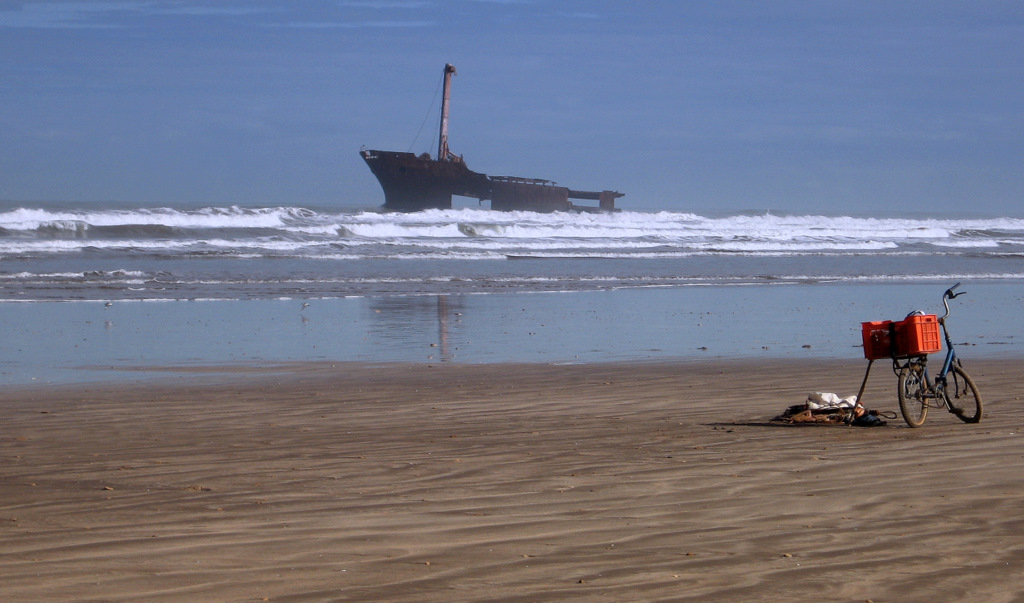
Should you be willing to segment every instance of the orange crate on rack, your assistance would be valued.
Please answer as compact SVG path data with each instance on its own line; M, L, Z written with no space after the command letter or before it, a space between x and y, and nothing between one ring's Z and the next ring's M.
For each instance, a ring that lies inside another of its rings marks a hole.
M889 321L862 322L862 335L865 358L870 359L879 359L888 357L901 358L924 355L941 351L942 347L937 315L915 315L898 322ZM896 338L893 346L893 334Z
M891 349L890 326L892 321L884 321L862 322L862 335L865 358L872 360L890 357L891 353Z

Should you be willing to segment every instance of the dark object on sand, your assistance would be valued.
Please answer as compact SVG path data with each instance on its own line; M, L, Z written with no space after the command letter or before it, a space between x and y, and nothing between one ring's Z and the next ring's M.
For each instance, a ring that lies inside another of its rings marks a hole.
M860 406L848 407L835 406L816 408L810 408L808 404L801 404L788 407L783 413L771 419L770 423L783 424L819 424L848 425L866 427L886 426L887 422L882 418L895 418L895 413L885 413L875 410L867 410Z

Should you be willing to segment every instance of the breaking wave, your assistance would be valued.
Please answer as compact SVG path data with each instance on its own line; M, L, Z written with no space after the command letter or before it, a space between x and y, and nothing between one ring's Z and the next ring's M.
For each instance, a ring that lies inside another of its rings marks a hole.
M756 253L903 250L923 244L946 249L998 250L1009 254L1024 246L1024 219L1002 218L968 220L858 217L810 215L741 214L713 217L683 212L622 212L607 214L496 212L485 210L432 210L408 214L324 212L298 207L257 208L213 207L190 210L163 208L84 210L60 210L20 208L0 213L0 254L62 254L91 248L160 251L189 254L214 248L227 252L279 254L284 251L309 253L319 247L326 253L335 247L387 247L399 257L411 248L445 250L488 250L497 253L532 250L603 256L613 253L676 254L684 252Z
M742 212L712 216L688 212L621 212L605 214L502 212L475 209L435 210L405 214L284 207L132 208L68 208L43 206L0 209L0 300L55 299L191 299L502 292L511 290L554 291L626 287L839 282L909 282L957 275L965 279L1024 280L1024 218L961 219L800 215Z

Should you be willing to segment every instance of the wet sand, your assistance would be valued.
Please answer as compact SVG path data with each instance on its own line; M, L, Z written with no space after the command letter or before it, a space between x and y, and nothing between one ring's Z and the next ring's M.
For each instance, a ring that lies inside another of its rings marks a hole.
M472 600L917 601L954 600L1014 601L1024 598L1024 513L1021 360L975 360L968 363L987 407L979 425L965 425L943 411L933 411L923 429L908 429L899 418L881 428L769 426L766 421L813 390L856 394L867 361L733 361L721 362L555 365L297 365L175 376L147 384L40 387L0 392L4 418L0 441L0 599L7 601L62 600L138 601ZM884 363L877 364L864 399L869 409L896 410L895 378Z

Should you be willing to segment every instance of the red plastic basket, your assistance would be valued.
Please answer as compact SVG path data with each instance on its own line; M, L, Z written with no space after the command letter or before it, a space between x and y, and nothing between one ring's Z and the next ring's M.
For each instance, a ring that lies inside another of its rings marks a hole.
M862 322L862 334L865 358L869 359L894 358L905 358L924 355L941 351L942 346L937 315L915 315L898 322L888 321Z

